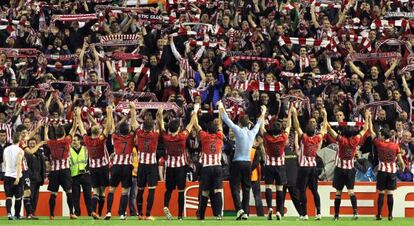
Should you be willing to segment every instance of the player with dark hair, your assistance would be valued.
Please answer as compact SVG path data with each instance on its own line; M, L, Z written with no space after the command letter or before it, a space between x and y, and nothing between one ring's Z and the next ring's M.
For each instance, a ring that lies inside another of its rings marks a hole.
M154 201L155 189L158 183L158 168L157 163L156 152L158 144L159 136L159 132L156 130L154 130L154 121L151 115L146 115L143 122L142 129L138 129L138 125L136 118L135 106L132 102L133 107L131 114L132 128L136 130L136 142L138 158L137 187L138 187L137 196L137 201L138 219L143 220L155 220L151 215L152 206ZM146 213L144 217L143 213L143 196L144 190L147 185L148 187L148 194L147 198Z
M223 144L224 135L222 131L222 123L220 117L216 120L210 121L207 126L207 132L202 130L202 129L198 123L198 119L197 114L193 114L194 129L197 131L201 142L201 153L200 162L202 166L200 178L200 183L201 195L199 209L199 220L204 220L205 216L205 211L207 206L209 195L211 200L213 211L216 215L217 220L222 220L222 211L223 199L222 201L223 183L221 161L221 155ZM219 107L220 113L221 115L224 110ZM198 106L194 108L198 110ZM211 197L209 193L213 193Z
M105 192L106 188L109 184L109 173L108 166L109 162L108 155L106 149L106 143L107 137L111 130L113 125L113 118L112 107L108 106L106 109L107 117L105 126L103 132L98 124L91 127L91 136L88 136L86 131L81 120L80 110L77 113L78 126L84 142L88 152L89 167L91 176L91 182L93 191L93 195L91 201L91 215L94 219L98 219L102 211L98 211L99 215L96 212L98 202L102 208L105 201Z
M349 194L353 210L353 219L358 219L357 199L354 193L355 175L356 171L354 167L354 159L356 152L357 148L360 144L361 140L367 135L368 128L371 115L368 110L365 114L365 123L363 128L358 134L355 128L348 126L344 127L340 136L328 125L328 130L331 136L337 141L338 145L338 150L336 156L336 167L334 171L333 187L336 189L336 193L334 205L335 205L335 211L334 220L339 220L339 212L341 200L342 191L345 185L346 186Z
M163 109L161 108L157 116L165 149L165 166L166 168L165 173L166 191L164 197L164 213L169 220L172 219L172 215L169 210L169 202L173 191L176 187L178 190L178 219L182 221L184 206L184 191L186 184L186 166L187 164L186 141L193 126L193 121L192 119L184 130L180 132L180 120L176 119L169 122L168 127L168 133L165 131L163 115Z
M269 132L266 132L264 123L262 124L261 131L263 138L265 150L265 157L264 178L266 190L265 191L266 200L269 211L268 214L268 220L272 220L273 211L272 206L272 187L274 183L276 186L276 216L277 220L281 220L284 211L283 200L283 187L287 182L286 170L285 161L285 153L284 151L286 143L288 139L291 127L291 112L290 109L288 115L288 119L285 130L282 128L282 124L279 122L275 122L273 123Z
M372 118L369 122L369 126L370 134L372 138L377 150L379 163L378 167L377 182L376 186L378 191L377 210L376 220L382 220L381 214L384 201L385 194L387 195L388 215L388 220L392 221L393 217L392 214L394 202L393 196L393 192L396 188L397 180L395 173L397 172L397 168L396 161L400 162L400 169L405 169L405 164L402 157L399 145L395 142L391 140L392 136L390 130L387 128L381 128L377 137L372 125Z
M54 139L50 139L48 134L49 130L49 126L47 124L44 131L45 140L49 146L50 152L51 169L49 175L49 182L48 189L51 193L49 201L50 215L50 219L54 220L55 215L54 213L56 202L56 196L60 185L66 193L67 199L67 203L69 208L70 214L70 219L77 219L77 216L73 212L73 204L72 189L71 184L72 184L70 168L69 167L70 146L72 142L72 138L74 135L77 128L77 122L76 117L71 128L69 135L65 135L64 127L60 126L54 127L54 132L55 136Z
M317 152L320 148L322 144L324 135L326 134L327 122L327 115L325 109L322 110L323 120L322 127L318 134L316 133L317 129L317 125L310 123L306 126L305 132L304 134L299 124L297 110L292 107L293 123L300 142L300 148L299 153L296 154L299 156L299 167L297 181L297 186L300 192L300 200L301 204L300 213L300 220L308 220L307 207L306 188L309 187L313 195L316 209L316 215L315 219L320 221L321 217L320 198L318 191L318 175L316 171L316 165L317 167L316 158Z
M112 135L114 150L112 161L111 175L110 180L110 187L107 199L107 211L106 215L104 219L108 220L112 217L111 213L115 189L121 182L122 189L118 213L120 220L126 220L126 216L125 214L128 202L128 198L129 190L131 186L132 182L132 167L133 157L132 152L134 147L134 143L135 133L134 127L130 128L129 124L123 120L119 126L119 130ZM132 124L136 123L136 114L135 105L132 103L130 103L129 108L130 108ZM108 106L109 113L107 117L107 120L113 121L112 114ZM111 127L114 127L113 123L112 123Z

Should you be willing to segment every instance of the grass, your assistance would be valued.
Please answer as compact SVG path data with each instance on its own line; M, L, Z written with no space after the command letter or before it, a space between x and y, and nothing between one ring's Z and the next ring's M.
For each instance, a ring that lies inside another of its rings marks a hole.
M135 218L131 217L125 221L121 221L116 217L109 221L100 220L96 221L86 217L75 220L70 220L67 218L56 218L53 222L42 216L40 220L34 221L23 220L17 221L9 221L3 217L0 220L0 225L16 225L45 226L53 225L66 226L75 226L79 225L83 226L100 225L106 226L119 225L137 225L178 226L197 225L204 226L208 226L212 225L217 226L249 225L262 226L268 225L299 226L326 226L330 225L341 226L374 226L378 225L385 226L397 226L414 225L414 218L396 218L390 222L385 218L381 221L376 221L371 217L362 217L356 221L345 217L336 222L332 221L332 219L327 217L324 218L320 221L308 220L310 221L297 221L296 218L290 217L285 218L281 221L269 221L262 217L252 217L245 221L235 221L233 217L226 217L221 221L219 222L212 218L209 218L204 221L199 221L194 218L185 219L184 221L179 221L175 220L169 221L162 217L158 218L154 221L139 221Z

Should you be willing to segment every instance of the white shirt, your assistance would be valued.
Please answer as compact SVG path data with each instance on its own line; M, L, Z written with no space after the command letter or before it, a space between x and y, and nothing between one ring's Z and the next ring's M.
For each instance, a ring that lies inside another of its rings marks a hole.
M14 144L5 148L3 155L3 159L5 167L5 176L8 177L17 178L17 161L20 154L21 156L25 153L24 152L18 145L14 145ZM22 176L20 173L19 178Z

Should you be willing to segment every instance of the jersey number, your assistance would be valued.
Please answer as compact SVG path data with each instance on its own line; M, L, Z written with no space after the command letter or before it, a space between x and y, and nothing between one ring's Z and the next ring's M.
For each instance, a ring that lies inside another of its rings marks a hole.
M125 152L128 142L121 142L122 146L123 144L122 151L122 155L126 154L125 153Z

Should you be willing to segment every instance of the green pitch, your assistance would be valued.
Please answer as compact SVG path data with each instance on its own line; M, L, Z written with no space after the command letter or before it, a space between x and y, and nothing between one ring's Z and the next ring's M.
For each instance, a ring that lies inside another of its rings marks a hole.
M75 220L70 220L67 218L58 218L53 221L51 221L46 218L42 218L36 221L21 220L19 221L8 221L3 216L0 220L0 225L47 226L53 225L62 226L89 226L96 225L109 226L128 225L135 226L139 225L176 226L198 225L203 226L231 226L235 225L246 226L250 225L259 226L273 225L294 226L327 226L331 225L340 226L403 226L414 226L414 218L396 218L390 222L385 218L381 221L376 221L369 217L363 217L355 221L350 218L341 218L339 221L335 222L330 218L326 217L319 221L310 220L306 221L297 221L296 218L285 218L281 221L269 221L265 218L253 217L246 221L235 221L233 217L226 217L221 221L217 221L213 218L209 218L204 221L199 221L193 218L187 219L180 221L175 220L169 221L162 218L158 218L154 221L139 221L135 218L130 217L125 221L121 221L116 217L108 221L101 220L97 221L87 218L82 217L82 218Z

